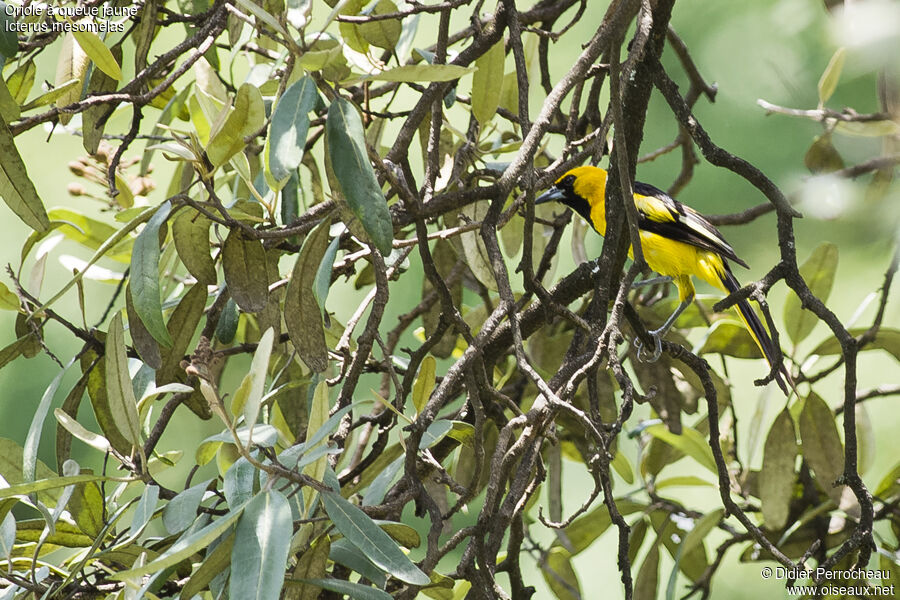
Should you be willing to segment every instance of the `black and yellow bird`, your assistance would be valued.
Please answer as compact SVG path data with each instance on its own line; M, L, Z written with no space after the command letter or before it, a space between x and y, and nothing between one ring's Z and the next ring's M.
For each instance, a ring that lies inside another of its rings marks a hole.
M729 260L747 268L747 264L741 260L719 231L704 216L651 185L634 182L634 200L638 215L638 225L643 255L648 266L663 277L652 281L672 281L678 290L681 303L661 327L649 333L656 339L656 348L649 360L657 360L661 352L661 338L694 298L695 292L692 277L696 276L720 290L731 293L739 289L740 285L729 267ZM561 176L550 189L536 199L536 204L557 201L571 208L588 222L599 234L606 235L605 199L607 172L599 167L581 166L570 170ZM774 343L762 322L745 299L735 304L740 317L770 366L780 361L781 350ZM783 365L776 376L777 384L786 392L790 376Z

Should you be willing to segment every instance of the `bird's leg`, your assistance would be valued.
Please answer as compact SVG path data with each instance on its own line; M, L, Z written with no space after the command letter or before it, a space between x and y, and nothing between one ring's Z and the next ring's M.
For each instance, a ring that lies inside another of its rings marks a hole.
M644 362L654 362L659 359L662 351L662 344L661 339L669 330L680 315L691 303L693 298L692 297L684 300L668 318L662 326L657 329L648 332L655 342L654 352L649 355L645 352L639 339L635 340L638 359Z
M646 286L658 284L669 283L673 281L672 277L666 276L658 276L652 278L634 282L631 285L631 289L635 289Z

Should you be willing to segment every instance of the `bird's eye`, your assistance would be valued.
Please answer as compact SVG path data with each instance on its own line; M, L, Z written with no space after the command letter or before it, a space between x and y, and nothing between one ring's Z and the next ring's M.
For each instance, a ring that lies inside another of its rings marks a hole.
M573 175L569 175L564 178L562 182L563 184L564 185L568 187L573 186L575 180L575 176Z

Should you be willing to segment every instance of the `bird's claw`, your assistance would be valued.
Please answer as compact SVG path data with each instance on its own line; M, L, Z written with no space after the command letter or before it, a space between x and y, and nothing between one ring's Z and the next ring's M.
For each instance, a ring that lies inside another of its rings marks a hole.
M638 338L636 338L634 343L638 360L648 363L656 362L660 357L662 353L662 342L661 337L658 332L654 331L648 332L654 341L655 345L654 349L652 353L648 352L643 345L642 341Z

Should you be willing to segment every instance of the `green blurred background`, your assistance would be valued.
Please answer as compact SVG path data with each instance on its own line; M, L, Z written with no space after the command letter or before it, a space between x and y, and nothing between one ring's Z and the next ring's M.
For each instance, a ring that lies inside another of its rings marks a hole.
M821 0L768 0L742 3L683 0L676 4L672 24L687 44L703 76L720 89L714 105L701 98L694 113L717 144L758 166L796 201L805 218L796 222L797 251L801 262L823 240L839 245L840 259L834 290L826 304L846 323L869 295L879 289L893 249L900 212L896 187L881 201L867 201L861 190L846 189L837 197L805 193L803 156L822 127L812 121L777 115L768 116L756 103L758 97L782 106L814 109L818 102L816 83L838 44ZM88 198L68 196L66 186L73 179L65 164L84 153L80 138L39 128L18 137L16 142L45 205L74 207L96 217L100 204ZM0 436L23 442L35 407L59 368L45 353L31 360L20 358L0 372ZM702 162L679 199L707 214L731 213L765 201L757 191L731 173ZM752 269L736 274L743 282L764 274L778 259L773 214L747 225L723 228L724 234ZM616 536L612 530L574 560L586 597L620 598L622 594L615 560ZM829 107L851 106L861 113L879 111L870 48L849 48L843 76ZM759 577L761 563L738 564L739 550L731 550L713 588L713 598L747 599L787 597L782 583ZM872 487L897 460L894 441L900 420L889 399L876 399L866 404L878 453L863 478ZM766 416L764 431L782 406L781 396L751 389L752 379L761 376L760 363L730 360L730 374L740 388L739 428L745 427L761 404ZM551 73L564 72L581 50L572 40L588 40L605 8L592 5L573 33L551 48ZM662 98L653 94L641 154L670 143L678 131ZM896 361L881 351L860 354L860 389L900 379ZM162 449L178 448L178 439L198 441L219 429L214 423L200 421L182 408L179 419L159 444ZM0 226L3 264L19 265L18 252L29 232L6 208ZM679 151L638 166L638 179L666 188L681 168ZM50 254L42 296L47 299L70 275L57 259L62 253L88 258L89 252L65 240ZM417 303L421 288L421 267L413 260L407 289L393 288L385 324ZM565 513L578 507L590 490L591 480L575 463L565 462ZM881 149L880 139L837 137L835 143L849 165L877 155ZM329 296L328 307L343 323L366 292L341 281ZM79 350L79 344L58 325L47 325L47 345L65 361ZM718 505L717 491L712 488L675 489L679 501L701 511ZM86 285L89 324L103 313L114 287L89 281ZM840 402L840 371L817 384L816 390L834 407ZM158 189L149 196L153 204L161 201L171 167L157 155L154 164ZM51 416L41 443L41 456L51 467L55 463ZM14 313L1 312L0 344L12 342ZM781 283L770 293L770 305L779 324L786 290ZM671 50L666 49L665 64L684 90L687 84ZM821 323L799 350L800 355L816 346L829 332ZM748 449L745 430L740 455L758 469L762 449ZM70 317L77 315L76 295L72 291L57 306ZM538 587L538 598L552 597L535 568L528 583ZM76 458L96 467L100 464L75 441ZM900 326L896 302L889 303L886 326ZM531 114L538 111L543 92L538 85L532 87ZM54 64L41 64L37 80L53 80ZM661 559L661 589L673 566L666 554ZM553 535L538 524L530 533L546 544ZM668 469L695 474L699 468L686 461ZM872 304L859 315L858 325L868 324L875 310ZM556 273L557 278L571 270L573 261L562 259ZM429 44L429 31L422 21L418 37L422 46ZM894 38L888 54L895 67L900 51ZM588 236L588 252L599 252L601 239ZM117 114L108 132L127 122L127 115ZM60 389L68 390L76 378L69 372ZM617 480L617 495L635 488ZM90 411L86 400L79 415L87 423ZM23 269L25 281L34 261L34 252ZM639 409L631 424L648 413ZM185 454L192 457L195 447L183 447ZM460 523L475 516L459 515Z

